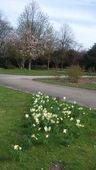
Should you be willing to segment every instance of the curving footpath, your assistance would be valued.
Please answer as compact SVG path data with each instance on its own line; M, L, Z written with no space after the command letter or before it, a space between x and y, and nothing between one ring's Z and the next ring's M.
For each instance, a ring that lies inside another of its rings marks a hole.
M14 89L25 92L30 93L34 92L34 93L39 91L41 92L52 96L61 98L66 97L67 99L67 101L73 102L75 101L80 104L84 106L86 106L96 108L96 91L94 90L87 90L78 88L70 87L55 85L48 84L35 81L32 79L39 78L47 78L50 76L26 76L8 75L2 75L4 74L0 75L0 85L3 86Z

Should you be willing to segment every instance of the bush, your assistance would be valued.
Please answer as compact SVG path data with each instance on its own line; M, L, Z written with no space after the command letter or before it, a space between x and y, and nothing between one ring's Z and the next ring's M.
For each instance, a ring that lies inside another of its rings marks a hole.
M73 66L67 68L66 71L67 76L68 74L69 80L70 81L73 83L77 83L79 79L82 75L83 72L82 71L81 67L77 65L73 65Z

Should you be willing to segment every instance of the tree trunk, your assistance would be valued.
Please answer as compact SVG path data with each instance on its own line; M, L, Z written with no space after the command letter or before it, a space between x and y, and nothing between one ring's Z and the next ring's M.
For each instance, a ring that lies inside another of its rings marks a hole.
M31 70L31 60L29 60L28 67L29 70Z
M23 58L21 62L21 67L19 68L24 69L25 65L25 59Z
M55 68L57 71L58 67L58 63L55 62Z
M49 66L50 62L48 59L48 69L49 71Z
M64 56L62 54L61 65L61 69L63 69L64 60Z

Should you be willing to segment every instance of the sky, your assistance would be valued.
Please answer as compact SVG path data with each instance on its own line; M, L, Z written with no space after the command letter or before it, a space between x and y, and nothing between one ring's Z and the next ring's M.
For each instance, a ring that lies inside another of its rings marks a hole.
M60 30L61 25L66 24L68 24L72 29L75 36L76 41L77 41L84 46L85 49L91 48L92 46L96 41L96 0L37 0L37 1L39 5L42 10L43 11L48 14L50 20L56 31ZM23 11L26 5L33 1L30 0L0 0L0 10L4 15L10 22L15 28L18 22L18 18Z

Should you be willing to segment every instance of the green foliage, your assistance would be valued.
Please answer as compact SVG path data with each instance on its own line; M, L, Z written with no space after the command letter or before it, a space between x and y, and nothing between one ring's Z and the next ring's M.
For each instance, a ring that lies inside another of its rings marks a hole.
M79 65L74 65L66 69L66 73L68 76L70 81L74 83L75 81L77 83L79 79L82 75L82 73L83 75L82 70Z
M84 69L90 70L94 72L96 72L96 43L91 47L93 48L89 49L85 55L82 60L82 65L86 68Z

